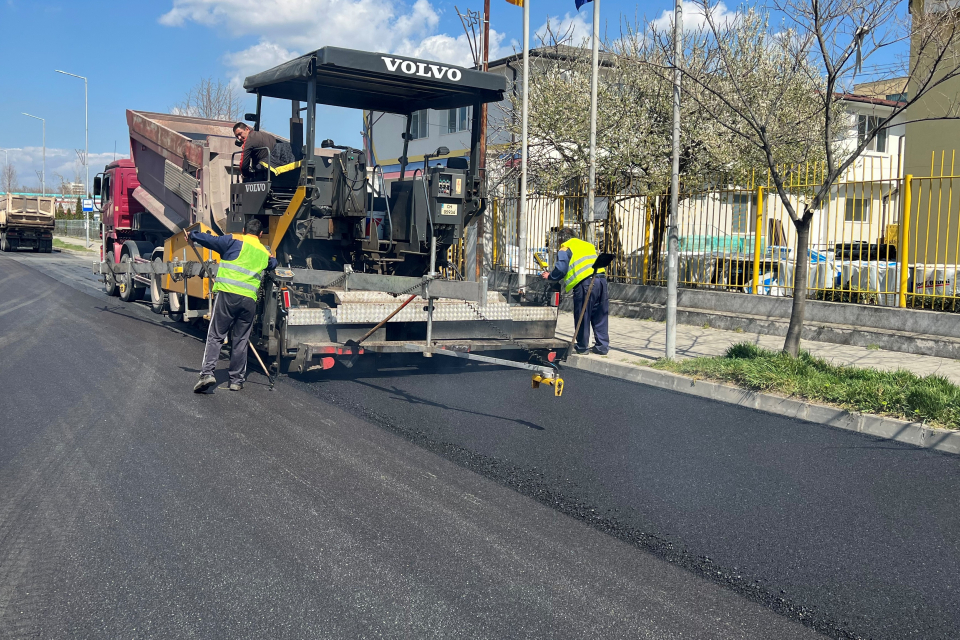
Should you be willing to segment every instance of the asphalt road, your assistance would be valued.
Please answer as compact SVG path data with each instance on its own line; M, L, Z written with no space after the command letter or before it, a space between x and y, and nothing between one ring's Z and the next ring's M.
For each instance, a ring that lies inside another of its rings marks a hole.
M889 638L960 638L960 516L956 494L957 458L572 370L562 399L532 389L524 372L478 367L453 370L404 368L284 379L272 393L255 373L243 393L190 394L203 345L140 306L105 298L73 257L18 254L0 261L0 637L467 637L796 638L813 636Z

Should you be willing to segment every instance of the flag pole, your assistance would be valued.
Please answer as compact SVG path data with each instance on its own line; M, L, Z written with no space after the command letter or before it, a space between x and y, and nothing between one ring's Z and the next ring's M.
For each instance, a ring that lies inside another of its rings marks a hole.
M599 24L600 0L593 0L592 51L591 101L590 120L589 173L587 224L585 239L593 244L595 237L594 226L595 214L596 178L596 148L598 97L599 38Z
M676 342L678 270L678 215L680 124L680 105L681 75L680 64L682 53L682 0L675 0L674 46L673 124L671 190L671 197L668 228L668 254L665 353L666 360L674 360L676 353Z
M518 279L519 287L523 288L526 283L527 249L527 193L528 171L528 117L529 103L528 99L529 81L529 13L531 0L523 0L523 70L522 93L522 124L521 157L521 177L518 222Z

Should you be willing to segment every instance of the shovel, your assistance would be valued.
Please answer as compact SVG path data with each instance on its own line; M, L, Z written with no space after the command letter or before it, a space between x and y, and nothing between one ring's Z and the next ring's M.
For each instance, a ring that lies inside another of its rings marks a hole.
M350 358L342 362L347 368L351 368L356 362L359 356L359 346L367 339L394 317L404 308L417 297L418 294L413 294L406 299L403 303L378 324L372 328L363 336L358 340L349 340L344 343L344 346L349 347L352 352Z
M574 332L567 351L567 357L574 349L574 345L576 341L587 307L590 303L590 299L595 281L595 277L592 277L584 301ZM615 255L611 253L601 253L594 262L593 267L595 276L597 271L605 268L610 265L615 258Z

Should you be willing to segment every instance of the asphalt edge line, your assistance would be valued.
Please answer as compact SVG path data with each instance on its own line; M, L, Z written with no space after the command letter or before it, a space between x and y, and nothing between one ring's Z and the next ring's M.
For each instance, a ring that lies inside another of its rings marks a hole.
M601 360L595 357L570 355L566 363L568 367L651 386L745 407L768 413L799 419L950 454L960 454L960 432L929 427L922 423L849 411L833 407L745 389L722 383L695 379L690 377L645 367Z

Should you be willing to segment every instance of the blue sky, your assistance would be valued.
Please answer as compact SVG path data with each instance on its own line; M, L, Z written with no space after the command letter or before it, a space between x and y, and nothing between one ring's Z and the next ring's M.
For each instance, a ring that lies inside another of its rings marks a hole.
M71 181L75 171L76 150L84 147L83 80L55 73L59 69L89 77L89 124L91 176L112 158L115 144L118 157L126 157L129 145L125 117L125 108L167 112L200 77L242 80L243 75L274 65L286 57L326 45L414 54L450 62L462 62L466 51L460 23L454 8L482 10L482 0L185 0L139 1L87 0L0 0L0 60L4 60L0 76L4 94L0 104L0 148L23 148L7 154L25 185L40 185L34 171L41 169L41 122L22 116L21 111L46 118L47 186L56 185L55 171ZM502 0L491 0L491 16L497 44L494 54L511 54L520 38L522 10ZM319 123L318 139L333 137L339 142L360 145L361 118L355 113L329 109ZM622 14L632 17L638 12L654 17L673 4L669 0L637 4L635 0L602 0L603 21L616 25ZM578 20L574 1L531 0L531 24L535 30L548 18ZM265 127L284 132L286 112L278 108L269 112ZM588 26L592 11L589 3L582 11L580 28ZM293 7L309 7L298 15Z
M305 52L327 45L390 52L464 64L469 56L455 8L482 10L483 0L126 0L0 0L0 47L2 99L0 103L0 148L23 148L7 154L25 186L40 185L34 171L40 170L41 123L20 114L26 112L46 118L47 188L57 184L54 172L72 181L76 169L75 150L84 148L83 80L55 73L55 68L89 77L90 170L92 175L114 156L126 157L129 145L125 109L167 112L202 76L242 83L243 77ZM513 54L522 36L522 10L502 0L491 0L492 56ZM549 19L575 24L580 34L588 35L593 5L586 4L578 16L574 0L531 0L531 27L536 31ZM658 18L673 7L673 0L603 0L601 20L612 33L617 31L622 18ZM318 122L318 139L330 137L342 144L360 145L361 117L355 112L327 109ZM265 128L283 133L289 111L279 106L266 111Z

